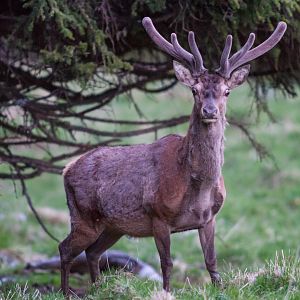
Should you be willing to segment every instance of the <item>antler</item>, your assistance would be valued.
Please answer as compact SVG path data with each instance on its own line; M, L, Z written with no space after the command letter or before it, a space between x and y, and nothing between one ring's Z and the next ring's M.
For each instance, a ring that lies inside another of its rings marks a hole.
M228 35L226 40L224 49L222 53L220 63L220 67L215 71L220 75L226 78L229 78L233 70L246 63L257 58L272 49L281 39L287 27L286 22L279 22L276 29L269 38L259 45L251 50L250 49L253 45L255 38L255 34L253 33L250 34L248 39L244 46L237 52L229 58L231 50L232 44L232 36Z
M171 34L171 44L165 39L161 36L154 26L151 19L148 17L144 17L142 23L148 34L155 44L162 50L167 53L180 62L186 66L191 72L194 77L198 76L206 72L208 70L204 66L202 57L195 40L194 32L190 31L188 35L188 42L192 53L188 52L183 48L181 46L178 42L176 34L174 33Z

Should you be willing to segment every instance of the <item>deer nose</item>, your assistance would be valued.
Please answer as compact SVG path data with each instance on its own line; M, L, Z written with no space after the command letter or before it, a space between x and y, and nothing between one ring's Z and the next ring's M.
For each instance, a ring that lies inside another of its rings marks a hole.
M202 108L202 114L203 118L212 119L217 117L218 113L218 108L216 106L212 105L207 105Z

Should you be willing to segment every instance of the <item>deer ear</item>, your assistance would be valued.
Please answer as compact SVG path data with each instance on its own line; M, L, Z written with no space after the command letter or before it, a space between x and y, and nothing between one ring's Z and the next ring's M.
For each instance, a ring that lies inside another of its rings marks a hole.
M232 89L244 83L246 80L250 71L250 65L248 64L237 69L232 73L230 78L227 82L230 89Z
M184 84L191 87L192 86L196 83L196 81L191 74L191 72L185 67L181 64L174 60L173 62L173 66L175 73L176 76L179 81Z

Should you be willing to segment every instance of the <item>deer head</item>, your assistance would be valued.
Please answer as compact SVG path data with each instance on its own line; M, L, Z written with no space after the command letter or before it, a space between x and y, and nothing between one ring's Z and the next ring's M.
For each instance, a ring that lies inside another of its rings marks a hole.
M194 110L201 121L206 124L214 123L221 119L225 120L226 106L227 98L231 90L240 85L246 80L250 70L250 65L244 65L272 49L281 39L287 27L286 23L280 22L275 30L269 38L255 48L251 49L254 43L255 38L255 34L251 33L247 41L243 47L229 58L232 45L232 36L228 34L224 49L221 56L220 67L210 74L204 66L202 57L195 41L194 32L189 32L188 37L188 41L191 52L189 52L180 46L175 33L171 33L171 44L159 34L149 17L143 18L143 25L148 34L155 44L163 51L174 57L173 65L177 79L184 84L190 87L194 96L195 103Z

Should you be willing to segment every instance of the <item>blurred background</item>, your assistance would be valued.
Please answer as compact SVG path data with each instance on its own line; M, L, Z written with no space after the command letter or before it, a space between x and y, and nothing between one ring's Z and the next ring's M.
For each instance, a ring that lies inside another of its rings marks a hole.
M300 294L298 267L300 204L300 99L299 95L300 65L300 5L299 1L120 1L79 1L40 0L24 1L10 0L0 4L0 228L0 295L4 299L17 299L21 294L30 299L37 288L42 292L35 297L58 299L61 295L48 293L59 289L59 272L24 272L23 268L29 262L46 259L58 254L57 243L41 226L41 222L54 238L61 240L69 233L69 220L61 174L63 166L78 155L100 145L150 143L169 133L186 134L188 126L188 118L193 106L192 94L189 89L177 83L172 70L172 60L156 48L144 31L141 24L142 17L149 15L162 35L167 38L176 31L181 44L187 48L187 32L193 29L206 66L212 71L217 67L227 34L233 34L235 52L246 41L250 31L257 34L257 44L266 39L280 20L287 22L288 29L283 39L272 51L251 63L251 72L248 83L232 92L228 104L228 125L226 129L225 163L223 170L227 192L226 202L218 216L216 238L219 267L227 280L227 289L221 290L206 285L210 280L205 268L197 232L192 231L172 235L172 255L174 262L172 282L177 299L193 299L207 296L251 299L273 299L288 296L297 299ZM152 283L142 284L121 274L121 279L110 283L102 282L102 290L108 289L107 299L128 299L151 295ZM159 258L152 238L138 239L123 237L113 248L123 251L159 269ZM74 276L72 281L73 286L87 285L88 276ZM254 287L243 277L248 272L262 279ZM115 290L114 286L132 285L134 290ZM90 290L90 297L100 297L95 290ZM279 275L272 276L279 267Z

